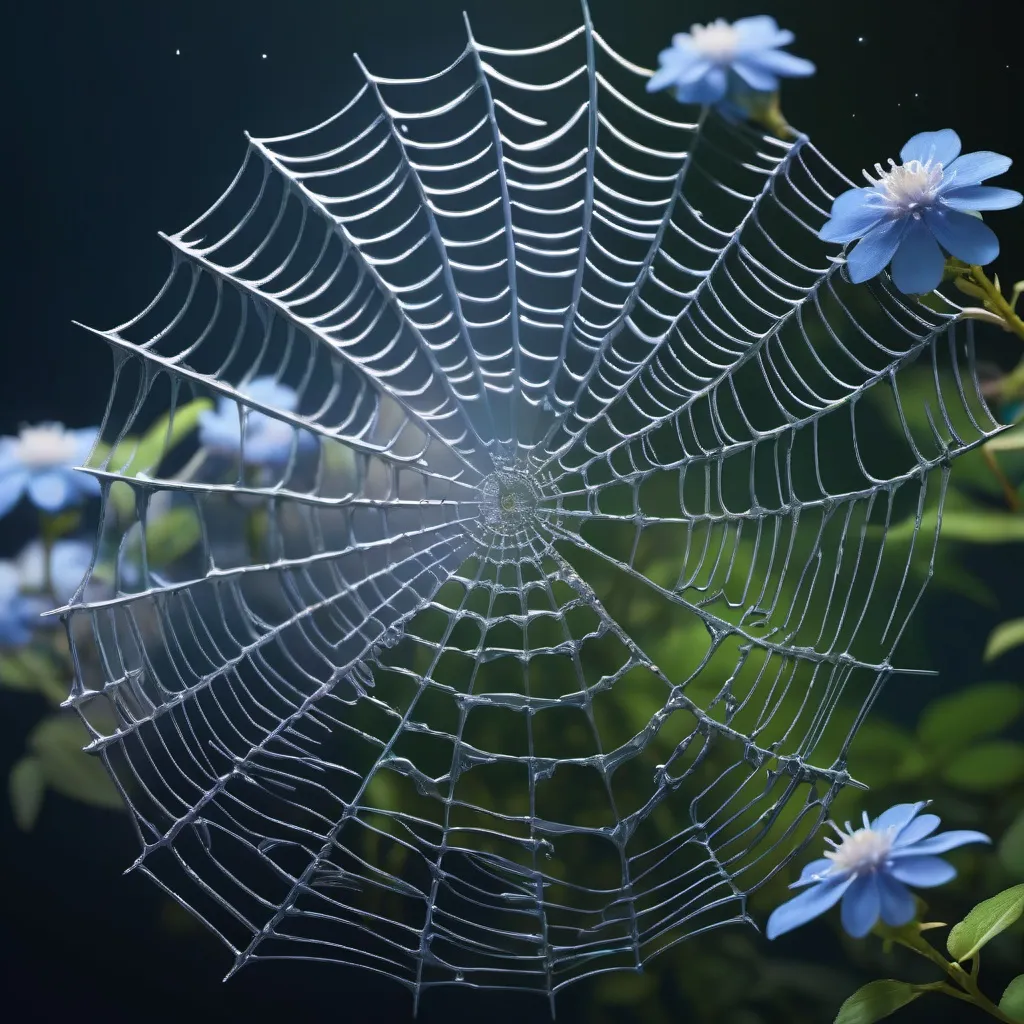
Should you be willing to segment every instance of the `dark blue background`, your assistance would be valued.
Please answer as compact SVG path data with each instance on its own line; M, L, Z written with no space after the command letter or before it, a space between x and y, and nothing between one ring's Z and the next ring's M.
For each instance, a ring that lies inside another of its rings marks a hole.
M463 44L461 10L466 7L480 41L509 47L551 39L579 23L577 0L386 0L357 4L340 0L98 0L86 3L33 0L4 15L4 63L14 74L4 93L4 249L9 254L0 375L0 433L11 433L20 422L57 417L77 426L98 422L107 397L110 363L103 344L71 326L72 318L105 329L134 315L163 279L169 255L155 232L176 230L201 213L226 185L244 155L243 129L264 137L308 127L336 110L362 81L350 55L357 50L375 72L396 76L433 72L456 56ZM411 1006L404 989L336 969L292 964L259 966L220 986L231 958L199 930L174 938L153 928L160 903L156 889L140 877L118 877L136 852L125 818L84 809L51 794L33 837L15 832L5 800L0 801L0 937L7 932L0 973L10 975L0 1009L14 1020L180 1020L186 1015L225 1020L408 1020ZM786 115L847 173L894 155L913 132L954 126L968 149L989 148L1024 158L1014 105L1024 94L1024 72L1005 0L860 0L856 2L591 0L596 27L621 53L649 67L672 34L697 21L769 12L798 35L791 50L818 63L816 79L789 84L783 96ZM420 1013L424 1021L448 1019L451 1012L508 1021L547 1015L539 999L461 993L429 999ZM0 779L20 755L24 731L40 709L5 700L0 733ZM1024 276L1024 213L1000 214L1003 280ZM6 520L0 545L7 554L24 521ZM561 1020L580 1019L573 989L558 1006ZM1020 162L1010 176L999 184L1022 187Z

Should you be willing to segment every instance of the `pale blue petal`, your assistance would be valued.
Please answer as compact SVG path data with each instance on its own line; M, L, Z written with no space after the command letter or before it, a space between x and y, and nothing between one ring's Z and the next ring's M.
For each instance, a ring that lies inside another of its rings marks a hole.
M30 475L27 470L16 468L0 474L0 517L4 516L21 498Z
M900 151L900 159L904 163L915 160L925 163L930 161L942 163L944 167L957 158L961 148L961 141L956 132L951 129L944 129L939 131L919 133L912 137Z
M716 68L713 62L705 58L698 58L678 69L675 75L674 84L680 87L688 86L698 82L703 79Z
M883 922L892 927L899 927L913 920L916 915L916 907L914 897L900 881L883 873L879 873L875 876L880 898L880 911Z
M978 184L987 179L1005 173L1012 164L1011 158L989 151L979 151L962 155L950 166L944 166L943 180L939 190L940 195L955 188Z
M843 898L841 913L841 920L844 930L854 938L861 938L868 934L877 921L880 913L881 898L875 874L857 877L847 890Z
M767 49L745 54L741 54L733 66L739 71L740 62L750 68L782 77L802 77L815 74L816 66L810 61L781 50Z
M92 563L93 551L92 545L83 541L69 540L55 542L51 556L51 583L54 595L60 602L66 603L74 594Z
M954 209L969 211L1002 210L1015 207L1021 203L1024 198L1021 193L1014 190L984 185L970 185L956 187L942 194L942 203Z
M741 40L741 45L747 43L760 46L769 45L786 45L782 43L775 44L764 41L772 39L780 33L788 36L787 43L793 40L792 33L785 30L780 30L776 20L771 15L758 15L740 18L732 22L732 28L735 29Z
M953 256L970 264L985 265L993 261L999 254L999 241L991 228L978 218L958 211L933 207L924 211L923 215L925 222L940 244Z
M65 470L65 478L76 497L91 497L99 494L101 490L99 480L87 472L81 471L76 468Z
M889 857L894 861L909 856L940 854L966 844L982 842L991 844L991 839L981 832L968 830L954 830L924 839L910 846L894 849Z
M0 472L1 472L17 462L14 456L14 452L19 443L17 438L10 436L4 436L0 438Z
M221 400L216 411L209 410L201 412L198 421L199 442L210 449L234 451L238 448L241 436L237 406L233 402Z
M713 67L712 62L697 54L676 49L672 51L665 51L672 56L662 61L662 66L653 74L646 87L650 93L671 86L676 86L690 83L705 76Z
M911 218L906 232L892 261L891 272L894 283L899 290L905 294L918 295L930 292L941 284L946 259L932 233L922 220Z
M818 880L815 876L823 874L828 871L833 867L833 861L827 858L820 858L811 862L804 867L798 880L790 885L790 889L802 886Z
M664 89L674 84L676 73L676 69L670 66L663 65L653 73L646 83L646 92L651 93L656 92Z
M773 939L804 924L828 910L838 902L853 881L854 875L844 878L838 877L834 880L828 880L817 884L776 908L769 918L766 927L766 934L769 939Z
M873 188L855 188L840 194L832 204L830 220L826 222L817 236L824 241L843 244L863 236L868 231L887 217L887 213L881 204L879 193Z
M898 848L919 841L934 832L941 822L940 818L933 814L921 814L915 818L896 835L893 844L893 848Z
M65 507L73 495L73 490L67 478L67 471L51 470L46 472L36 474L31 476L27 485L27 491L30 498L37 507L48 512L55 512Z
M272 408L290 412L294 410L297 400L297 395L294 389L277 381L273 376L264 376L253 380L240 390L242 394Z
M778 88L778 79L775 74L758 66L752 57L738 57L732 63L732 69L753 89L759 92L772 92Z
M894 878L913 886L926 888L942 885L956 877L956 869L938 856L928 855L910 855L893 861L887 872Z
M923 801L922 802L897 804L889 808L870 823L871 830L880 831L890 828L901 830L909 824L928 803Z
M718 102L725 96L727 88L727 75L725 69L718 67L711 67L705 76L698 81L677 87L674 95L679 102L688 103L710 104Z
M878 275L888 264L895 254L907 225L904 219L883 222L868 232L847 256L847 264L850 278L853 283L861 283Z
M76 444L75 455L71 463L79 467L86 463L99 434L99 427L88 427L67 431L74 439Z

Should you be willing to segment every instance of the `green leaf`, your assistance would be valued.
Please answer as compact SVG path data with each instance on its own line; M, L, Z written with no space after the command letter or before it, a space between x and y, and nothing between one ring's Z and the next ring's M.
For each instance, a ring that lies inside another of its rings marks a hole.
M922 994L920 989L909 983L892 979L885 979L871 982L865 985L844 1001L835 1019L835 1024L871 1024L888 1016L901 1007L907 1005Z
M927 705L921 715L917 730L918 739L930 749L945 756L969 746L974 740L1000 732L1024 713L1024 688L1011 683L988 682L969 687L950 695L938 698Z
M110 467L126 477L133 477L143 472L155 469L163 458L189 434L195 430L201 413L214 407L212 400L201 397L158 418L140 439L126 438L114 449L110 459Z
M966 510L948 510L942 515L941 535L944 540L981 544L995 544L1014 543L1024 541L1024 517L1006 511ZM886 543L908 543L915 535L915 517L911 516L890 527L886 536ZM937 514L934 508L923 512L919 534L926 538L934 536Z
M22 831L31 831L38 817L45 791L45 778L39 758L28 756L16 762L10 773L8 782L9 794L14 820Z
M101 808L122 809L124 805L120 795L99 758L82 750L91 738L78 716L60 714L43 719L28 737L28 746L37 757L47 784L62 795Z
M1014 1021L1024 1021L1024 975L1019 975L1012 979L1005 989L998 1005L1000 1010Z
M60 666L50 657L38 650L30 647L24 647L10 654L0 656L0 685L15 690L41 693L52 703L59 704L67 697L70 687L65 675L69 670Z
M949 784L971 792L987 792L1001 788L1024 778L1024 745L1010 741L997 740L981 744L962 752L947 763L943 768L941 776Z
M994 937L1016 922L1024 911L1024 884L1019 884L996 895L975 906L962 921L952 926L947 941L947 947L951 956L958 962L970 959Z
M1024 618L1003 622L992 631L988 638L983 656L983 661L988 662L995 660L1010 650L1024 643Z
M1024 878L1024 812L1021 812L1015 819L1004 833L999 843L998 850L998 856L1002 864L1010 874L1017 877Z
M195 511L187 506L171 509L159 516L147 522L147 558L150 566L158 568L169 565L193 548L201 536L201 527Z
M984 300L987 296L982 288L968 279L961 277L955 277L953 281L954 286L963 293L972 297Z
M1015 451L1024 450L1024 424L1019 424L991 438L984 446L988 451Z

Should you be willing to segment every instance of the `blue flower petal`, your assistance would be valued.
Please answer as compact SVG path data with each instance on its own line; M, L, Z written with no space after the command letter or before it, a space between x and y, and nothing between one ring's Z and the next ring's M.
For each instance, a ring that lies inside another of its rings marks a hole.
M871 229L851 251L846 258L850 278L853 283L861 283L878 275L893 258L907 226L906 219L886 221Z
M79 497L89 497L99 495L101 488L99 480L95 477L88 473L75 468L69 472L68 479L73 489Z
M773 49L764 49L738 55L733 65L739 72L741 63L749 69L755 69L761 72L783 77L802 77L812 75L817 71L815 65L810 61L781 50Z
M198 426L199 440L202 445L211 449L233 451L238 448L241 436L238 411L235 403L225 399L221 399L216 410L205 410L198 416Z
M78 467L86 463L99 434L99 427L90 427L70 430L66 433L74 438L76 447L72 463Z
M648 92L653 92L672 86L689 83L706 75L713 66L711 61L691 50L677 48L672 50L664 51L661 56L661 65L649 80L646 87ZM253 397L265 401L254 393ZM267 400L266 404L273 404ZM294 406L294 394L292 404Z
M854 880L854 875L844 878L837 876L835 880L828 880L819 883L778 907L769 917L766 927L766 934L769 939L773 939L804 924L828 910L837 903Z
M897 848L917 842L934 832L941 822L939 816L932 814L922 814L916 817L897 834L893 842L893 848Z
M999 254L999 242L994 232L979 218L954 210L933 207L924 211L923 216L925 222L940 244L953 256L970 264L985 265L992 262Z
M1006 172L1012 164L1011 158L989 151L980 151L962 155L949 166L944 166L943 180L939 190L940 195L955 188L978 184L986 179L1000 175Z
M843 244L859 238L887 217L887 213L881 204L879 193L873 188L855 188L840 194L832 204L830 220L820 229L818 237L824 241Z
M802 886L818 880L815 876L820 875L830 870L833 866L833 861L824 857L812 861L804 867L798 880L790 885L790 889Z
M930 292L941 284L946 259L932 233L922 220L911 218L906 232L892 261L891 270L893 280L897 288L905 294L918 295Z
M35 474L30 477L26 489L31 500L38 508L51 513L64 508L73 498L73 489L68 479L69 471L57 469Z
M1003 188L980 185L957 186L941 195L942 203L954 209L969 211L1000 210L1012 208L1020 204L1024 198L1020 192Z
M945 167L959 156L962 142L956 132L951 129L944 129L939 131L919 133L912 137L900 151L900 157L903 164L914 159L924 163L929 161L941 163Z
M910 846L892 850L890 857L893 861L909 856L929 855L943 853L963 845L978 842L991 843L991 839L981 832L968 830L954 830L924 839Z
M876 876L876 880L880 897L880 911L882 919L888 926L899 927L906 924L916 916L916 907L914 897L900 880L880 871Z
M738 57L733 61L731 66L734 72L740 76L752 89L762 92L771 92L777 89L779 84L778 79L774 73L759 66L758 62L754 59L756 55L750 55L750 57Z
M868 934L877 921L880 913L881 899L877 880L874 874L859 876L847 890L843 898L841 913L841 920L844 930L854 938L861 938Z
M956 869L938 856L924 855L909 855L893 862L887 870L892 877L915 887L932 887L944 884L956 876Z
M889 808L870 823L871 830L880 831L890 828L901 830L911 822L928 803L923 801L922 802L897 804Z
M726 95L727 87L727 74L725 69L720 67L712 67L702 79L692 83L678 86L675 91L675 97L679 102L686 103L711 104L718 102Z
M771 15L759 15L740 18L732 23L732 27L737 33L740 39L740 45L755 46L760 47L786 45L795 38L792 33L787 30L780 30L776 20ZM773 41L780 36L786 37L785 42L777 42Z
M28 470L15 468L0 474L0 517L4 516L20 499L24 491L29 478Z

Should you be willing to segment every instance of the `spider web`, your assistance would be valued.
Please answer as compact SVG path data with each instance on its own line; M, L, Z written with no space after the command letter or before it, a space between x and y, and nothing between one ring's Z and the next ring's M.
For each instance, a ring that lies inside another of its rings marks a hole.
M854 289L815 235L844 179L802 135L786 143L645 94L647 71L618 55L584 15L581 28L534 49L500 50L469 39L452 64L431 77L398 80L373 74L335 117L296 135L250 140L242 168L216 204L169 242L173 265L161 292L137 318L101 334L114 352L114 383L102 434L108 446L138 434L161 411L180 416L197 396L237 403L242 437L254 412L295 430L286 466L255 467L240 450L227 467L182 444L144 462L95 455L104 500L95 567L113 562L113 597L73 602L65 611L78 669L72 696L133 815L143 849L135 865L217 933L240 966L272 956L332 961L384 973L420 994L440 984L528 988L547 994L595 971L633 968L687 936L748 917L745 900L805 842L847 783L846 747L880 685L923 582L909 568L936 539L919 530L923 508L942 490L950 459L997 429L976 386L971 335L946 299L912 303L883 281ZM134 574L125 554L171 510L199 540L171 564L155 567L146 544ZM899 384L909 363L928 369L927 431L905 417ZM248 383L267 375L297 391L294 412L246 398ZM97 708L114 712L115 729L97 725ZM883 405L901 429L882 432ZM889 528L910 516L910 537Z

